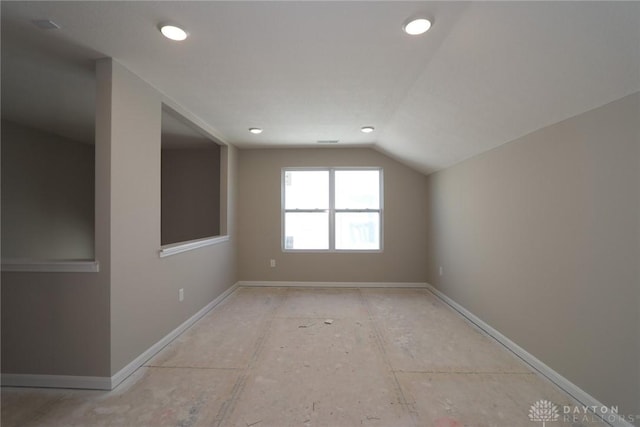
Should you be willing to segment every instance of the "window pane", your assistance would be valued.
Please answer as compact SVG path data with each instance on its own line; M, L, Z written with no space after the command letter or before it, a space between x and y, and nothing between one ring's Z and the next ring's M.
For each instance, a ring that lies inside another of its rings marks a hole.
M378 170L356 170L346 171L337 170L335 173L335 205L336 209L379 209L380 205L380 179Z
M325 250L329 249L329 215L327 212L315 213L292 213L285 213L285 238L284 245L285 249L306 249Z
M341 213L336 213L336 221L335 228L336 237L335 241L336 249L347 249L376 250L380 249L380 213Z
M329 205L329 172L325 170L323 171L285 171L285 209L328 209Z

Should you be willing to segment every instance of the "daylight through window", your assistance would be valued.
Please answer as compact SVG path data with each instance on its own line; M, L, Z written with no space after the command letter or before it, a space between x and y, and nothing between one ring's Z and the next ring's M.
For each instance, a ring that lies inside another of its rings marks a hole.
M315 169L284 169L282 173L283 237L283 250L288 251L380 251L382 247L382 170L378 168L319 168Z

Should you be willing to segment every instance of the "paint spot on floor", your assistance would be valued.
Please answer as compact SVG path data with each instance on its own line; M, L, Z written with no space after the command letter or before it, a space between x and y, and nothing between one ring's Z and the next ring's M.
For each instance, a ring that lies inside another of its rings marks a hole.
M435 421L434 427L464 427L463 424L456 420L452 418L446 417L442 418L440 418Z

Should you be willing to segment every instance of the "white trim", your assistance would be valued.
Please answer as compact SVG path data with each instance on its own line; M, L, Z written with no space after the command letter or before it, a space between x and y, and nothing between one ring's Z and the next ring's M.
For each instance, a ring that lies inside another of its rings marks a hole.
M203 247L218 244L224 242L229 241L229 236L227 235L212 237L174 244L164 246L160 249L159 254L161 258L173 255L180 253L197 249Z
M1 374L1 383L3 387L32 387L55 388L93 389L102 390L111 390L111 378L107 377L76 376L60 375L43 375L21 374Z
M426 288L428 283L418 282L314 282L292 281L239 281L237 284L242 287L301 287L334 288Z
M429 291L464 317L479 328L489 336L497 341L521 359L536 371L548 379L558 387L570 395L581 404L588 407L595 407L599 410L595 414L602 418L603 416L600 410L604 405L595 398L567 379L505 336L475 315L427 282L426 286ZM619 417L614 422L603 418L603 421L614 427L635 427L631 424Z
M211 310L219 304L234 291L239 287L238 282L230 287L183 323L160 340L154 344L111 377L110 381L112 389L116 387L162 349Z
M99 272L99 262L94 260L42 260L20 259L2 259L2 271L13 272L68 272L91 273L95 273Z
M64 388L85 389L112 390L167 345L207 313L219 304L239 287L238 282L230 287L200 310L156 343L111 377L99 377L56 375L7 374L1 374L1 386L28 387Z

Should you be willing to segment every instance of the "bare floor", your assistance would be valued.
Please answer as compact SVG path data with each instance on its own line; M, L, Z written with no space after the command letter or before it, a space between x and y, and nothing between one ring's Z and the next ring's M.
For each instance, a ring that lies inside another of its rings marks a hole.
M240 288L111 392L70 390L2 388L2 426L181 426L227 426L250 427L322 426L335 427L367 426L482 427L536 427L544 424L529 419L530 406L540 400L547 400L559 406L577 404L571 398L532 371L516 357L482 333L425 289L344 289ZM570 422L561 415L553 426L604 426L594 418Z

